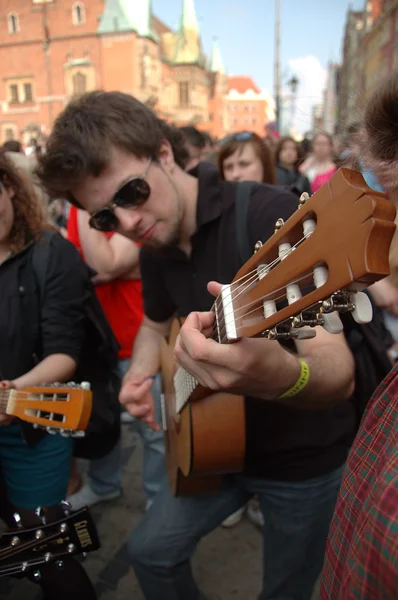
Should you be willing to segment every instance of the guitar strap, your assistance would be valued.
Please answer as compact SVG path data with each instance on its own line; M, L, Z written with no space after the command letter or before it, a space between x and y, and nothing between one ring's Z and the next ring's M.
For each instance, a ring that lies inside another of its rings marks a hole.
M236 218L236 230L239 253L239 255L241 266L250 258L253 253L253 249L249 241L247 223L247 218L251 193L252 189L256 184L253 182L238 182L236 185L235 208Z

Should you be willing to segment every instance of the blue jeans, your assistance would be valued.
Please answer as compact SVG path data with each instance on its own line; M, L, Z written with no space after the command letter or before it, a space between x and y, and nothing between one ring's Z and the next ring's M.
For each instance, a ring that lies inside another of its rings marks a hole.
M155 432L139 420L135 420L133 426L141 438L143 446L143 488L148 501L152 502L159 489L166 472L164 443L163 432ZM121 440L119 440L110 453L101 459L90 461L88 472L89 484L93 491L100 496L116 491L120 491L122 487L122 451ZM161 378L158 374L152 385L152 391L155 403L156 417L160 423L161 400ZM129 366L129 359L119 360L119 368L120 376L123 377Z
M335 471L324 476L301 482L285 482L251 478L241 475L228 477L222 491L209 495L173 498L170 494L167 481L164 482L149 512L131 535L129 542L129 552L136 575L147 600L204 600L203 596L197 587L192 575L189 560L201 538L213 530L229 515L247 503L253 495L257 495L264 518L263 590L258 600L309 600L316 580L322 568L327 535L341 481L343 466Z

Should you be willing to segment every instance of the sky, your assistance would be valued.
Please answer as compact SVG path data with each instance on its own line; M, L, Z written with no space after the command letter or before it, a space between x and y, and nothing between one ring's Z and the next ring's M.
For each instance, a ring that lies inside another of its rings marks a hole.
M324 87L328 61L340 62L341 50L348 5L357 10L363 9L366 0L281 0L281 70L282 84L286 89L286 83L293 73L297 76L300 82L297 93L295 125L299 132L303 132L311 128L311 106L322 102L322 91ZM217 37L224 65L229 75L250 75L261 89L273 93L275 0L195 0L196 11L205 53L210 55L213 37ZM152 0L153 13L172 28L178 28L183 0Z

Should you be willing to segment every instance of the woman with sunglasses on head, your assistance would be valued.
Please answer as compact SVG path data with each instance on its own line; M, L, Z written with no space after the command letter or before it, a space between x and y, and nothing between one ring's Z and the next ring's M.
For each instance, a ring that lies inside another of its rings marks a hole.
M39 202L27 179L15 168L4 152L0 152L0 390L13 388L17 390L52 382L67 382L73 378L84 337L84 301L88 279L86 269L72 245L55 232L49 241L50 249L43 293L39 289L38 279L34 269L36 247L47 242L43 234L47 226ZM23 527L38 527L41 522L34 512L40 505L47 523L63 518L64 513L58 505L66 496L72 453L72 439L33 429L32 426L0 414L0 452L1 490L0 515L7 525L15 529L16 523L12 516L16 512ZM72 558L63 558L61 564L51 563L39 567L40 575L33 578L41 586L44 600L70 600L71 596L79 600L95 600L96 594L82 566Z
M218 165L222 179L229 181L253 181L261 183L276 184L276 176L272 152L267 143L255 133L246 131L227 136L219 145Z
M299 196L304 192L311 193L311 187L308 179L305 175L301 174L298 168L300 157L299 146L293 138L289 137L283 137L278 142L275 153L276 172L278 185L285 187Z

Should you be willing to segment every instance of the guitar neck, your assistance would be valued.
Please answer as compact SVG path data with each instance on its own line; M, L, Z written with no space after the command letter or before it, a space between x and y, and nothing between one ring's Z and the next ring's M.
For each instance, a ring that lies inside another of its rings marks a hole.
M0 393L0 413L7 413L8 403L9 405L10 395L12 390L1 390Z

